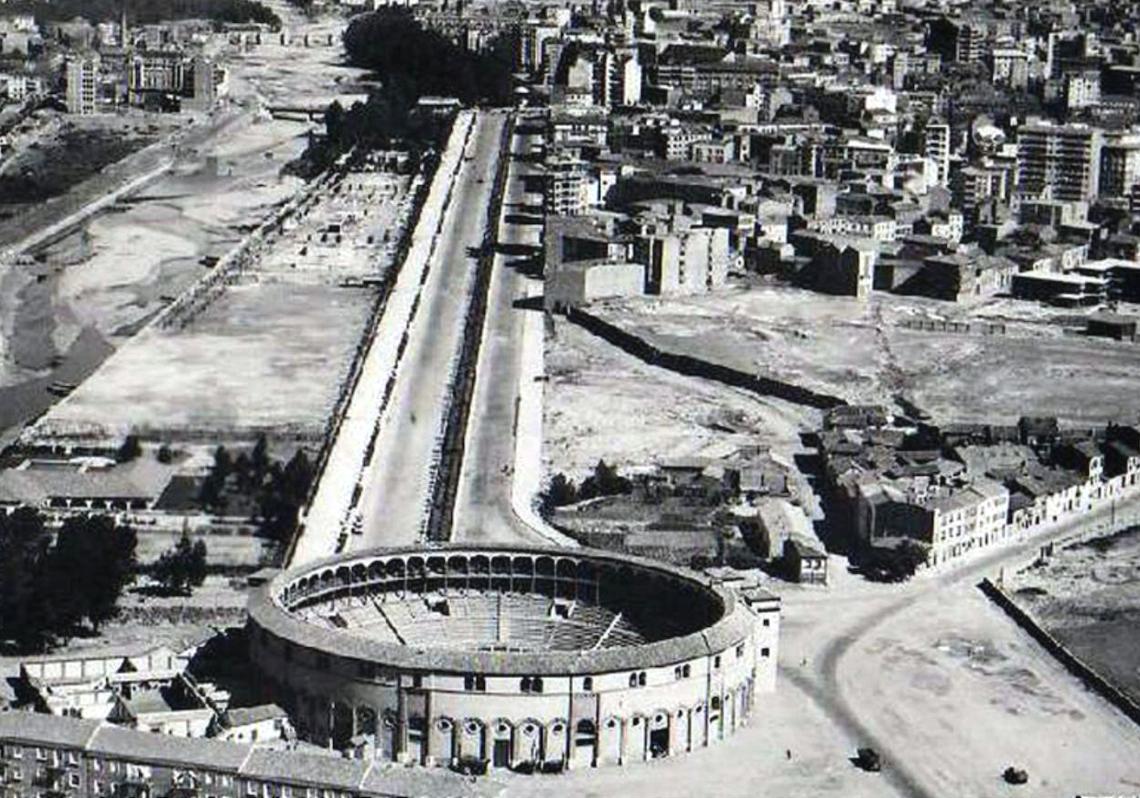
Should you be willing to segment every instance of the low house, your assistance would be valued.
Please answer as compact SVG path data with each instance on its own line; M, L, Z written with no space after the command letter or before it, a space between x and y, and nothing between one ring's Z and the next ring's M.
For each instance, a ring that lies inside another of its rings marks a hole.
M231 708L222 715L212 735L218 739L261 746L286 743L296 737L295 732L285 710L275 704L266 704L247 708Z
M793 537L785 540L783 548L783 559L790 578L796 582L812 584L827 584L827 555L802 539Z

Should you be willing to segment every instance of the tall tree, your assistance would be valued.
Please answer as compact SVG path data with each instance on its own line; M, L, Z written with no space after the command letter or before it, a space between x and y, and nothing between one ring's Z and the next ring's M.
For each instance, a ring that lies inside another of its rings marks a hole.
M29 647L43 647L50 635L50 624L45 621L55 616L50 597L43 590L52 536L45 529L43 518L34 510L21 508L8 515L0 514L0 638L16 641L19 645Z
M203 583L206 575L206 565L207 551L205 543L200 540L192 544L185 530L177 544L170 550L164 553L155 565L152 575L168 592L184 595Z

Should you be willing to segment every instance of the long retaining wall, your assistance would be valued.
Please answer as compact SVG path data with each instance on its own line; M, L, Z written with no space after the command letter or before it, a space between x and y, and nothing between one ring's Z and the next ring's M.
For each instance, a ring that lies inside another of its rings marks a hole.
M566 311L568 320L651 365L658 366L684 375L704 378L762 395L780 398L797 404L824 409L848 404L844 399L812 390L798 385L751 373L689 355L668 351L634 334L579 308Z
M1140 725L1140 705L1076 656L1041 626L1007 594L987 577L977 587L1037 642L1041 645L1068 670L1082 681L1092 690L1111 703L1134 722Z

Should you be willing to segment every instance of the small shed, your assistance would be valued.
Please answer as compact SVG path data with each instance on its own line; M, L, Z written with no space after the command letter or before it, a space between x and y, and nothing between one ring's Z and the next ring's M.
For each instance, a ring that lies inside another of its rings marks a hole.
M1137 331L1137 320L1133 317L1112 313L1105 312L1092 315L1088 317L1086 331L1089 336L1110 338L1119 341L1135 341Z

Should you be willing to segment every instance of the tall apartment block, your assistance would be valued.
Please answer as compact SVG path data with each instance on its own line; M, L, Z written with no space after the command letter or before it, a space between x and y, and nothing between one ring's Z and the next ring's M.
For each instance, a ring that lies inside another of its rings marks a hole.
M1022 196L1068 201L1088 201L1098 194L1103 135L1100 130L1079 124L1057 125L1044 122L1034 122L1019 128L1017 140L1018 164L1018 191Z
M66 69L66 105L70 113L81 115L94 114L97 109L97 101L100 64L99 55L91 54L85 56L69 60Z

